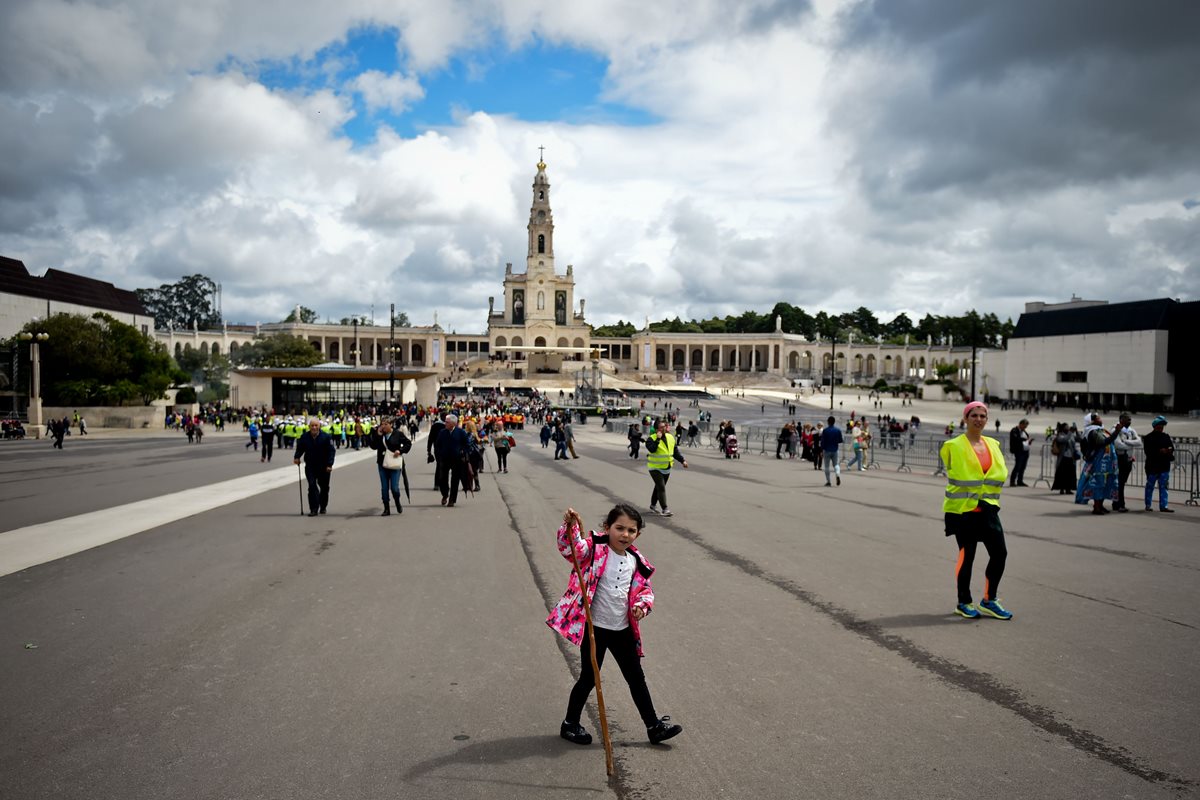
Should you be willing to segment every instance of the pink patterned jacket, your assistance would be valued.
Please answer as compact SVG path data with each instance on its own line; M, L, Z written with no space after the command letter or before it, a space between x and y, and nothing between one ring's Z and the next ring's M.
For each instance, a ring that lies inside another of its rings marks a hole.
M586 539L582 536L578 525L572 525L569 531L565 523L558 531L557 542L560 553L570 562L572 541L586 583L589 603L593 598L600 578L604 573L610 551L607 533L592 531ZM580 645L586 633L586 622L578 579L572 567L567 590L546 619L546 624L576 645ZM629 610L640 606L647 615L652 610L654 599L650 578L655 569L633 545L626 551L632 554L637 562L629 591ZM636 643L638 656L644 656L639 623L630 613L629 620Z

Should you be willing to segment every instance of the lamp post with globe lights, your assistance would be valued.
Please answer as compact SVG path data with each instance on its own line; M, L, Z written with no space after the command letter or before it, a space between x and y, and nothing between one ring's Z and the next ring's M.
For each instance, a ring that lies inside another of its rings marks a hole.
M19 340L28 342L30 346L31 376L31 395L28 415L33 438L41 438L42 432L42 400L40 394L40 345L50 338L48 333L23 331L18 334Z

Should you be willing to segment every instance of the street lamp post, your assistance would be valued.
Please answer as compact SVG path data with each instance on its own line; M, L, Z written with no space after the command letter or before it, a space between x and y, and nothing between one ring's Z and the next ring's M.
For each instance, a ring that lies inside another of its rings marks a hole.
M49 339L49 334L44 332L22 332L18 334L18 339L29 342L30 346L31 374L31 396L29 406L29 421L34 439L41 438L42 424L42 400L40 394L40 344Z
M836 378L836 333L831 333L831 361L830 384L830 411L833 412L834 408L834 397Z
M394 404L395 400L395 369L394 371L396 349L395 342L395 305L393 302L390 306L389 322L390 326L389 355L388 367L389 365L389 389L388 396L389 402Z

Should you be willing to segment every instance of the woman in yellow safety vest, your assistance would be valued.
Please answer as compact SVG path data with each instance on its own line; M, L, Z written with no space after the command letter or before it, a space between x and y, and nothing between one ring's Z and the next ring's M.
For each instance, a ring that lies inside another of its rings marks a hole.
M665 419L659 419L657 430L646 439L646 462L649 473L654 483L650 505L650 510L663 516L672 516L673 512L667 506L666 487L673 461L679 461L684 468L688 468L688 463L676 446L676 439L669 431L669 422Z
M955 536L959 549L956 570L958 601L955 613L970 620L984 615L1007 621L1014 615L999 604L996 593L1004 570L1007 553L1002 526L999 517L999 500L1008 472L1003 453L997 440L982 436L988 420L988 409L984 403L975 401L968 404L963 410L966 432L945 442L939 451L948 479L943 506L946 536ZM970 580L977 547L982 542L990 558L986 567L983 598L977 607L972 604Z

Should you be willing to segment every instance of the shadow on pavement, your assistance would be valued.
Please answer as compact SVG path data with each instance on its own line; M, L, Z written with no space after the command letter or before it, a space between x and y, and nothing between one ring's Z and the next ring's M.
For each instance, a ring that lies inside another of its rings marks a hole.
M557 734L516 737L471 743L457 748L452 752L413 765L405 774L405 781L415 781L427 776L439 780L482 781L514 786L523 786L533 789L552 789L604 791L599 788L536 783L520 783L499 778L491 779L465 777L460 775L433 775L437 771L446 767L488 765L492 766L534 758L560 758L565 755L583 749L562 741ZM600 758L603 759L602 748Z
M954 615L952 611L944 614L918 614L902 615L865 620L865 624L873 625L885 630L911 628L938 625L949 625L962 624L968 621Z

